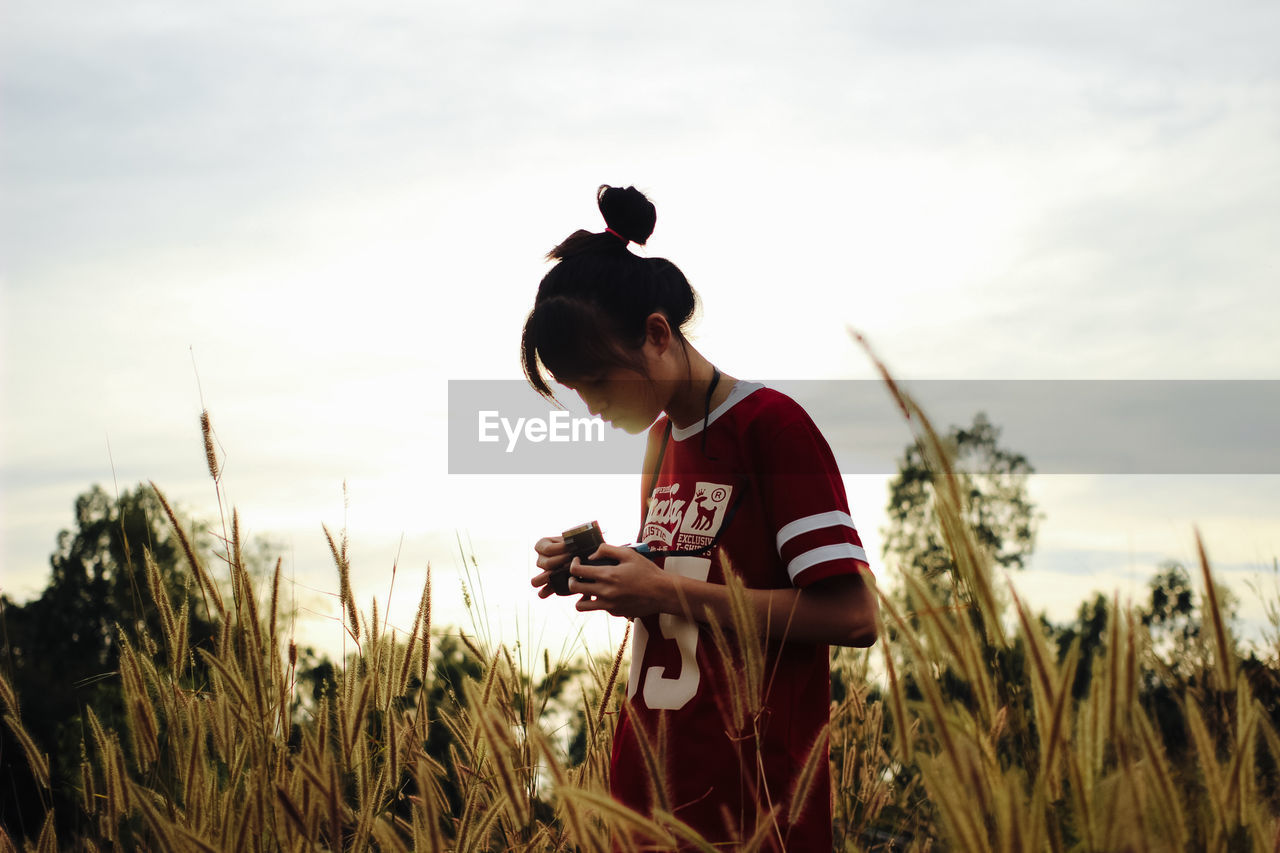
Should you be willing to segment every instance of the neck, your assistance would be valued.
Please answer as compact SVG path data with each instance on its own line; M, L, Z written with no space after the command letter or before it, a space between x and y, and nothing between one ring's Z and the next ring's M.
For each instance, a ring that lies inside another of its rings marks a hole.
M675 427L682 429L702 421L708 411L713 410L727 399L736 379L721 372L708 404L707 393L715 378L716 368L694 348L688 347L688 369L685 377L678 381L666 408L666 413Z

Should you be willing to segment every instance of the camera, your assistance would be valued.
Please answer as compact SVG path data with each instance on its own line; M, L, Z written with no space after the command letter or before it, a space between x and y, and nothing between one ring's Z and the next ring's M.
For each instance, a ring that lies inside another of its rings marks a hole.
M566 561L561 567L551 571L548 583L555 593L562 596L572 594L568 586L571 575L569 565L576 556L583 565L617 565L618 561L610 558L588 559L604 541L603 536L597 521L593 521L565 530L563 536L566 549ZM649 551L647 546L642 544L629 546L642 553ZM578 578L582 583L593 583L592 579Z

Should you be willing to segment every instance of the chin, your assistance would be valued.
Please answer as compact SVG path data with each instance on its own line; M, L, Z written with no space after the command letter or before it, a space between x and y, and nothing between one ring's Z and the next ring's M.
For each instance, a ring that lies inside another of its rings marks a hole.
M646 432L656 418L646 421L641 418L624 418L608 421L609 425L615 429L619 429L631 435L637 435Z

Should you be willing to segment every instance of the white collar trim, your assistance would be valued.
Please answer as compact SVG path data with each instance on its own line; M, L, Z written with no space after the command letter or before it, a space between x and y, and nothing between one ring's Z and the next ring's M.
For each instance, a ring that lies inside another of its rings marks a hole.
M713 423L736 404L756 391L766 387L760 383L739 380L735 384L726 400L713 410L705 421L708 426ZM673 426L671 436L674 440L682 441L696 435L702 431L704 424L704 420L700 418L692 425L682 428Z

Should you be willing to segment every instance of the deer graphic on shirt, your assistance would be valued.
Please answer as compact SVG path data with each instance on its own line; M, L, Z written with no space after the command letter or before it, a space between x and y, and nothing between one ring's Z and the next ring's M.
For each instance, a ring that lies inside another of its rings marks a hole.
M699 492L695 497L695 501L697 516L691 526L691 530L710 530L712 526L717 507L717 503L712 500L707 492Z

